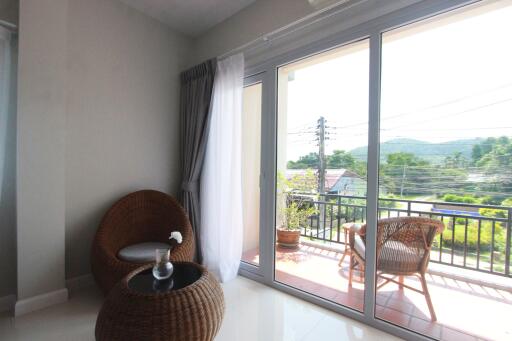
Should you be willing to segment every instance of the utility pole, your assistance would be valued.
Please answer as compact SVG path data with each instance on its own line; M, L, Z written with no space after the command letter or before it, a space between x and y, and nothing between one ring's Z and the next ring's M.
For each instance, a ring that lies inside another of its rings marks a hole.
M319 194L323 194L325 191L325 174L326 170L325 147L325 127L326 129L325 123L325 119L322 115L318 121L318 127L317 125L318 132L317 132L319 144L319 155L318 178L318 190Z
M404 163L403 167L403 171L401 185L400 193L400 197L403 198L404 182L405 182L406 174L406 166Z
M322 115L318 120L317 131L319 151L318 155L319 159L318 166L318 188L319 198L322 202L322 195L324 195L324 201L325 199L325 175L326 169L325 150L326 130L325 119ZM325 203L324 206L324 210L319 207L319 211L318 229L324 231L326 225L325 218Z

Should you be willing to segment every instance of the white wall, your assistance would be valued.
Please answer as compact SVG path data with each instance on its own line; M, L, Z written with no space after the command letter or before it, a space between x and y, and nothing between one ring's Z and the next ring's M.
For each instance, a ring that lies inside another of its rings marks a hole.
M151 188L177 194L180 177L179 149L179 72L183 69L188 51L188 41L158 22L116 1L108 0L70 0L68 29L67 66L66 183L66 278L90 273L89 252L92 238L106 209L121 196L138 189Z
M308 1L286 0L258 0L252 4L213 28L199 38L195 40L193 45L194 53L190 63L196 64L210 58L215 57L240 46L250 41L289 24L314 12L314 8L308 4Z
M349 2L341 1L338 7L325 8L324 10L315 10L307 1L287 0L259 0L211 29L193 42L193 50L190 64L196 64L207 59L221 55L280 29L280 37L274 37L267 42L254 45L249 49L244 51L246 58L246 66L252 66L273 57L335 35L349 28L423 0L353 0ZM323 16L322 20L317 19Z
M113 202L121 196L137 189L152 188L173 194L177 192L180 174L178 142L179 72L183 70L189 50L189 41L160 23L114 0L21 0L20 20L20 58L18 107L18 300L63 288L65 279L89 273L91 241L102 216Z
M24 300L30 297L64 288L64 233L65 193L64 189L65 157L66 76L66 48L67 0L42 1L38 0L22 0L20 4L20 19L21 23L19 45L17 139L18 154L17 163L17 246L18 300Z

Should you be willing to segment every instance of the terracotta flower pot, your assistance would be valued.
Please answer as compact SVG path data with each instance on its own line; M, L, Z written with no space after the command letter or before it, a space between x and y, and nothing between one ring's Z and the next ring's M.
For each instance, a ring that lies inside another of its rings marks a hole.
M298 248L300 240L300 229L292 230L277 228L277 242L279 246L287 248Z

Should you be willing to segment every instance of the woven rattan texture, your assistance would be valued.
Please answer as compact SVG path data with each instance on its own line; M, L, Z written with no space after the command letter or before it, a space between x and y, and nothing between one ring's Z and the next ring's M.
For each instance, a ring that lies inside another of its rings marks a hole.
M433 321L437 320L432 300L429 293L425 275L427 270L432 244L437 233L442 233L444 229L444 222L424 217L398 217L378 220L377 233L377 246L376 250L377 258L377 276L385 281L377 285L376 290L390 282L398 283L400 289L406 287L424 295ZM366 225L363 225L358 232L351 230L349 234L350 246L352 250L349 272L349 286L352 282L353 268L358 264L364 272L365 254L359 254L355 246L356 232L365 243ZM404 284L403 276L415 275L419 277L421 285L421 290ZM392 279L385 275L393 275ZM399 281L394 280L399 275Z
M443 222L425 217L397 217L395 218L380 219L378 222L377 245L377 270L386 273L398 275L409 275L418 272L425 272L428 264L430 249L436 234L442 232L444 228ZM359 233L365 242L365 231L366 227L364 224ZM353 244L354 232L350 237Z
M132 272L112 288L101 309L97 319L95 332L96 340L115 341L140 341L162 340L175 341L208 341L213 340L219 329L223 318L225 308L223 292L217 280L204 268L198 264L186 263L188 265L197 267L201 272L201 276L198 281L182 289L158 294L142 294L128 288L128 280L138 273L151 267L151 265L144 266Z
M93 241L91 253L91 262L92 272L97 283L105 294L119 281L129 273L145 264L131 263L120 260L117 256L118 251L124 247L138 243L147 242L156 242L169 243L168 239L172 231L181 231L183 238L183 243L172 248L171 255L171 261L192 261L194 256L194 238L192 230L187 214L178 202L170 196L164 193L152 190L142 190L125 196L112 206L104 216Z

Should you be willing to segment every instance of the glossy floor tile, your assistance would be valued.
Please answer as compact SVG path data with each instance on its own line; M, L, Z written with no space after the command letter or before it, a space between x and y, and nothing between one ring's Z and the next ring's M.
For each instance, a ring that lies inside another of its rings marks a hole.
M352 340L375 340L384 341L397 339L390 335L309 303L245 278L241 277L223 285L226 303L226 311L224 321L215 341L308 341L319 340L323 341ZM0 341L18 340L65 340L73 341L94 340L94 325L103 297L96 288L88 288L72 294L68 302L16 318L12 317L8 314L0 314Z
M429 289L438 318L438 322L432 322L424 296L409 289L400 290L396 284L387 284L378 291L376 301L376 317L381 319L436 339L447 340L512 340L512 324L508 321L512 315L512 292L441 276L428 274L427 279ZM342 305L358 310L363 310L364 294L364 282L356 271L352 288L348 284L348 273L349 257L345 257L340 267L338 263L344 252L325 248L320 245L302 243L299 249L293 250L277 247L276 252L276 280L280 282ZM419 280L414 277L405 277L405 283L416 288L422 288ZM247 259L255 259L259 257L257 249L244 255ZM477 279L490 275L475 272L473 276Z

